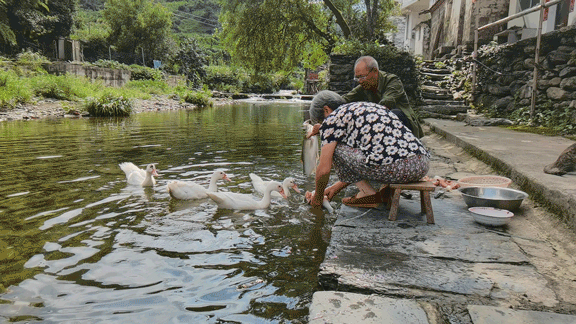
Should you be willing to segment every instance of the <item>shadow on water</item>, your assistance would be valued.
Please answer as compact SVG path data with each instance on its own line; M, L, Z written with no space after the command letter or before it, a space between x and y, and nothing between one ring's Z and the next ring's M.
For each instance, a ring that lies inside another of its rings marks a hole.
M303 177L300 159L302 134L303 104L243 104L192 111L143 113L124 119L84 119L0 123L0 154L3 166L0 170L0 284L6 289L0 297L0 316L13 321L78 322L164 322L173 321L203 323L242 322L306 322L311 295L318 288L317 273L328 243L333 216L308 208L297 193L288 200L274 199L269 209L252 211L221 210L211 200L179 201L169 197L166 184L174 179L194 181L207 187L211 173L218 168L224 170L233 181L219 184L220 190L254 194L248 173L254 172L264 179L281 180L288 176L295 177L302 190L313 189L312 178ZM117 164L128 161L142 167L149 163L155 163L160 174L154 189L127 185L125 176Z

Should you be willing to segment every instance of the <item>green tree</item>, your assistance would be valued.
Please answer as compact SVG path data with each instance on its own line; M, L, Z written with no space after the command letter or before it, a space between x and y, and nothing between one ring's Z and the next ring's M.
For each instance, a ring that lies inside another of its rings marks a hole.
M337 43L346 40L359 40L371 42L384 39L384 31L391 25L385 24L381 27L387 16L396 5L393 0L325 0L321 1L299 0L232 0L222 2L221 29L220 34L234 60L258 73L264 71L289 71L304 61L313 66L323 63L332 50Z
M5 52L11 52L30 47L36 50L42 50L47 51L55 38L62 36L68 36L72 27L74 14L76 9L76 0L0 0L0 44Z
M103 17L110 27L110 36L111 44L116 46L119 51L130 53L138 55L143 50L145 54L146 62L149 66L153 59L163 59L169 51L170 46L173 42L171 38L171 24L172 26L171 13L164 6L151 0L107 0L103 14Z
M220 32L222 39L232 56L234 60L258 73L284 70L288 71L300 62L305 52L318 49L318 45L330 49L336 43L337 38L329 23L328 17L323 10L323 6L304 0L258 0L248 1L236 0L221 3L223 12L220 17L222 28Z

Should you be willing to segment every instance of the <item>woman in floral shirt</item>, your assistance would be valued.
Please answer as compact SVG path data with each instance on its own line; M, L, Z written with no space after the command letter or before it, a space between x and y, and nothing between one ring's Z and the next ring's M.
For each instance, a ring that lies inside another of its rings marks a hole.
M337 93L330 91L321 91L315 96L310 108L310 115L313 123L322 123L319 127L322 143L320 161L316 171L316 189L314 194L307 193L311 205L320 207L324 194L330 199L340 191L351 183L355 183L360 191L355 197L343 198L342 203L358 207L376 207L388 196L373 189L368 181L387 183L404 183L418 181L427 174L429 167L429 154L422 144L399 119L396 115L383 106L367 102L356 102L347 104ZM340 181L327 188L330 172L333 165Z

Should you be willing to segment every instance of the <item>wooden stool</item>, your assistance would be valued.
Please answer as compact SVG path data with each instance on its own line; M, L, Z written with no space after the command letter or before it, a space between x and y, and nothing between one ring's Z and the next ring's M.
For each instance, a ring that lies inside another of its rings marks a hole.
M389 208L390 206L389 219L391 221L395 221L397 217L398 208L399 206L400 194L402 190L418 190L420 193L421 209L421 213L426 213L427 223L431 224L435 224L434 218L430 196L430 191L435 191L435 185L428 181L423 181L421 182L416 182L400 184L388 184L391 190L390 195Z

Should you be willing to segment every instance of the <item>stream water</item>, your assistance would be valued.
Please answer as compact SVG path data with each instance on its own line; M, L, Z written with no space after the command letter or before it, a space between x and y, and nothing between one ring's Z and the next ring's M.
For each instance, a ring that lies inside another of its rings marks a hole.
M141 113L125 119L65 119L0 123L0 281L5 290L0 296L0 319L7 321L25 321L55 323L306 323L312 293L318 289L317 273L324 256L335 216L312 210L303 201L303 194L293 194L288 200L276 199L267 210L241 211L219 209L211 200L181 201L170 198L165 185L173 179L196 181L206 186L214 169L224 170L233 181L219 184L219 190L254 193L248 173L253 172L265 179L281 180L288 176L295 177L301 190L313 190L313 178L304 178L300 159L305 103L265 103L251 102L192 111ZM159 174L156 187L150 188L127 185L125 176L117 164L128 161L142 167L149 163L156 164Z

